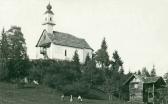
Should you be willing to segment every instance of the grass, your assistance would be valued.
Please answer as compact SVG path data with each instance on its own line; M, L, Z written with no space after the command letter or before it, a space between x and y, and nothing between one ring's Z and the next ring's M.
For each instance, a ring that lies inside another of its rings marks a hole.
M74 97L74 101L71 103L69 101L70 97L68 96L66 96L64 101L61 101L61 97L60 99L61 93L59 93L59 92L44 86L39 86L35 88L30 88L18 89L16 85L7 83L4 83L0 82L0 104L81 104L81 103L78 102L76 97ZM95 100L83 99L83 100L82 104L109 104L110 103L106 100ZM126 104L119 100L113 100L111 104Z

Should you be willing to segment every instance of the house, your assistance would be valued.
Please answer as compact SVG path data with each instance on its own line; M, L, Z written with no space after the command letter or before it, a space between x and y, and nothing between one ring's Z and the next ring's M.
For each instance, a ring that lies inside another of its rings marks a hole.
M130 97L128 98L130 102L138 102L144 104L142 103L149 104L160 104L164 99L165 94L167 94L167 91L166 84L162 77L146 77L141 75L133 74L124 84L125 91L126 89L127 91L128 92L126 96Z
M49 2L49 4L47 5L47 9L45 13L44 14L44 23L42 24L44 27L44 29L36 45L37 49L36 58L38 59L42 58L44 59L48 59L65 60L72 60L74 54L76 50L79 56L80 62L80 63L84 63L87 55L89 55L91 58L93 50L85 40L77 37L70 34L56 31L53 30L53 28L55 24L53 18L54 14L51 9L52 9L52 7Z

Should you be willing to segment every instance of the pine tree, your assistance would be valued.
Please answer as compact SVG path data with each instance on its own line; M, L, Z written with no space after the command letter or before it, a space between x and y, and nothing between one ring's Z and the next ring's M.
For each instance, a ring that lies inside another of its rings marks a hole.
M85 66L91 59L89 55L88 53L85 60Z
M80 64L79 60L79 56L77 52L78 51L75 51L72 61L76 64L74 65L79 65Z
M141 71L139 69L137 73L139 75L141 75Z
M5 45L4 38L5 40L4 36L5 38L5 32L3 28L0 38L0 80L3 80L7 77L8 71L6 66L7 60L6 54L5 51L6 53L5 49Z
M150 75L147 69L146 68L145 66L143 69L142 67L142 75L146 77L150 77Z
M155 77L156 75L156 70L154 64L150 74L151 77Z
M119 71L120 74L123 75L124 75L124 70L122 65Z
M101 45L101 49L107 50L107 46L105 38L104 38Z
M120 67L122 67L123 63L119 55L118 56L118 51L115 51L113 54L113 55L112 59L113 57L112 66L113 71L114 71L118 72Z
M101 47L96 53L95 60L96 58L96 60L103 70L105 69L103 68L107 68L109 65L109 56L107 50L107 45L105 39L105 37L102 42Z
M81 73L80 69L80 65L79 56L77 52L78 51L75 51L72 61L74 66L74 70L78 73L80 74Z

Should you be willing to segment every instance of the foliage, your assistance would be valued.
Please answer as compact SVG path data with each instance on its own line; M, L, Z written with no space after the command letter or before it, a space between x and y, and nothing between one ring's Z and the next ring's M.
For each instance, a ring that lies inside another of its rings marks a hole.
M113 60L111 64L112 64L112 70L118 72L120 67L122 67L123 63L118 53L118 51L114 51L113 55L112 59L113 57Z
M163 75L165 76L163 76L167 84L168 84L168 72Z
M156 75L156 70L154 64L150 74L151 77L155 77Z
M104 68L109 66L109 56L107 51L107 47L105 39L105 37L102 42L101 47L96 53L96 54L95 58L97 62L101 67L104 71Z
M150 75L147 69L146 68L145 66L143 69L142 67L142 73L141 73L143 76L150 77Z
M141 75L141 71L139 69L137 73L139 75Z
M94 59L93 59L89 61L88 60L87 64L82 67L83 75L82 76L82 80L85 80L88 84L89 82L90 87L92 87L96 85L101 85L104 81L103 71L98 69L97 67L96 69L96 63Z
M24 77L28 75L29 71L28 70L30 66L29 60L26 52L26 45L25 40L23 36L23 32L22 34L21 29L22 28L14 26L9 29L9 30L5 32L4 30L2 34L1 48L4 58L6 66L7 66L8 71L7 80L19 79Z
M3 28L1 35L3 36L0 36L1 37L0 40L0 80L2 80L6 79L8 72L6 65L6 54L5 51L6 53L5 46L4 42L5 43L4 41L6 40L4 32L4 30Z
M89 63L91 59L88 53L85 60L85 64L86 66L88 62Z

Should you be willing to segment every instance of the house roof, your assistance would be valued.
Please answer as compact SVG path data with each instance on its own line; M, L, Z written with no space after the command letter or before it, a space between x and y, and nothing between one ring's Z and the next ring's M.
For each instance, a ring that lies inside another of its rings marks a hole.
M135 77L139 79L144 83L148 84L151 83L155 83L160 79L164 80L163 79L162 77L146 77L141 75L133 74L124 84L124 85L128 83L134 78L135 78Z
M52 43L56 45L58 45L72 47L84 49L91 49L93 50L85 40L74 36L70 34L66 33L59 32L57 31L53 31L53 34L52 34L45 32L44 33L45 29L42 34L42 35L45 34L49 37L49 38L48 42L44 41L46 42L40 41L41 37L39 40L36 46L38 47L42 47L44 44L48 43Z

